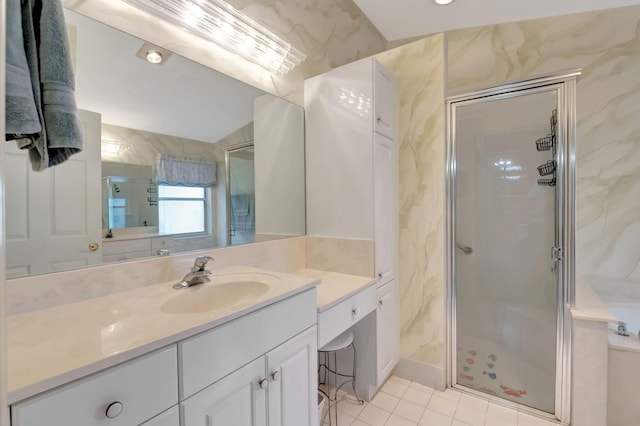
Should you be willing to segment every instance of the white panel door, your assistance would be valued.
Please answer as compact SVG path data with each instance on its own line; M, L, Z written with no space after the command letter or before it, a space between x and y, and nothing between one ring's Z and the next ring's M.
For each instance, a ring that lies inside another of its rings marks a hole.
M28 152L17 148L15 143L7 143L5 163L8 177L6 181L7 231L7 277L58 271L101 263L101 248L93 251L88 247L92 243L101 243L101 167L100 156L101 134L101 119L99 114L79 110L78 115L85 140L83 151L71 157L66 162L41 172L33 172L29 163Z
M226 377L192 396L182 403L183 413L183 426L267 426L266 409L266 389L261 389L260 384L265 379L265 358L261 357Z
M393 211L395 204L393 200L394 195L393 150L393 140L374 132L374 241L376 273L381 282L387 281L393 277L393 269L395 244L393 239L394 231Z
M399 338L398 319L397 290L395 281L391 281L382 287L378 289L378 307L376 317L376 325L377 334L376 338L377 348L377 385L381 386L397 363L399 356Z
M177 406L176 406L171 409L155 417L140 425L141 426L180 426L179 410Z
M315 326L295 337L267 354L267 370L270 382L268 403L269 426L295 426L318 425L317 394L317 330Z

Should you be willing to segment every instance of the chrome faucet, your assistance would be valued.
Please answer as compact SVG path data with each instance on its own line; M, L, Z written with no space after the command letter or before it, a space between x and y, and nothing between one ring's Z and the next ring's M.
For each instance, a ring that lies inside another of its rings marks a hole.
M615 333L621 336L628 337L629 337L629 334L627 329L627 325L625 322L621 321L618 322L617 333Z
M208 262L215 260L209 256L200 256L195 259L194 265L189 273L187 273L179 283L173 285L173 288L178 289L182 289L190 287L194 285L201 284L209 281L208 275L211 275L211 271L205 269Z

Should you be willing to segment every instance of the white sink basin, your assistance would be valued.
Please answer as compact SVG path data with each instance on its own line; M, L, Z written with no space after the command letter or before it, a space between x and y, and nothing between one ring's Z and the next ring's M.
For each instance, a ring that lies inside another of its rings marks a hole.
M180 290L176 290L175 296L161 305L161 311L168 314L194 314L223 309L236 308L253 303L267 292L275 283L279 282L279 278L266 274L253 274L233 274L214 276L210 283L201 284Z

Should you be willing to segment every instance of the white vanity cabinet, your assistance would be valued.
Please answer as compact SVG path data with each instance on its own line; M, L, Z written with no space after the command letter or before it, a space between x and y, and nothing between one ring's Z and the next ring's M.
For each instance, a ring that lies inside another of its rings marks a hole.
M395 77L374 58L367 58L335 69L305 81L305 99L307 206L307 234L313 236L366 240L372 240L374 248L374 274L378 281L378 306L375 323L376 359L372 361L377 374L370 374L373 388L379 386L388 376L398 360L397 254L398 250L398 180L397 91ZM319 335L323 336L323 323L319 320Z
M176 345L136 359L60 388L15 404L11 406L12 426L85 426L89 425L102 426L126 426L139 425L178 403L177 370L177 354ZM149 426L178 426L173 416L150 420Z
M186 340L180 344L182 373L181 377L183 426L207 426L212 424L230 426L301 426L317 424L316 370L317 337L315 308L316 304L316 291L311 290L255 312L218 328Z
M377 289L378 303L376 317L376 321L377 325L376 329L377 363L377 375L376 380L379 388L389 376L399 359L399 344L397 300L397 287L394 280Z

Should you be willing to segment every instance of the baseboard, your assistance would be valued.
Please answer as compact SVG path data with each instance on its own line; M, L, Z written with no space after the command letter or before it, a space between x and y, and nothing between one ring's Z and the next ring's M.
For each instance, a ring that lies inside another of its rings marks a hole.
M411 359L407 358L400 358L400 360L394 369L392 374L399 377L428 386L432 387L438 390L443 391L446 387L445 372L442 368Z

